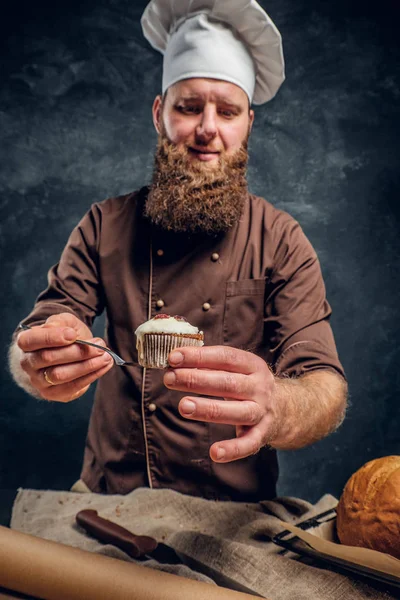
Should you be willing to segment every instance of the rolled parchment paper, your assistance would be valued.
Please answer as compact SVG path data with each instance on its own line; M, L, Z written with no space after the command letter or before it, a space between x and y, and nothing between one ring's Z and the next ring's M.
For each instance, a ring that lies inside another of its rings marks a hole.
M254 596L178 576L102 555L97 554L39 538L0 526L0 586L45 600L133 600L175 600L180 597L189 600L253 600Z

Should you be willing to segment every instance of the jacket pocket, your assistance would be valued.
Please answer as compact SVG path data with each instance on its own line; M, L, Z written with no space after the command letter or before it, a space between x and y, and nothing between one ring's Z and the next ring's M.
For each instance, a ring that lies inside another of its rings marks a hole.
M264 279L252 279L236 281L228 281L226 284L226 291L223 330L224 345L228 345L242 349L252 351L259 347L263 340L264 319L264 303L266 280Z

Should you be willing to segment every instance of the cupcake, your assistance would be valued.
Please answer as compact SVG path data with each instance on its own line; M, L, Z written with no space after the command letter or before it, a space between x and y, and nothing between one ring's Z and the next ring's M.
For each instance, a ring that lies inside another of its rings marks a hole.
M158 368L162 369L168 367L168 356L171 351L177 348L187 346L203 346L203 341L204 337L203 332L199 332L198 328L190 325L184 317L178 316L172 317L166 314L159 314L137 327L135 333L137 340L138 360L140 365L147 368Z

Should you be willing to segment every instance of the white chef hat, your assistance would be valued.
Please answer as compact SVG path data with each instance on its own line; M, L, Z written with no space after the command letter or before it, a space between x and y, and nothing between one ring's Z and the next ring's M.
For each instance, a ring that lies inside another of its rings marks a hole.
M151 0L143 13L141 21L144 35L153 47L164 55L162 89L163 93L176 82L184 79L198 77L218 79L231 82L242 88L248 96L250 103L261 104L273 98L285 78L281 35L269 16L255 0Z

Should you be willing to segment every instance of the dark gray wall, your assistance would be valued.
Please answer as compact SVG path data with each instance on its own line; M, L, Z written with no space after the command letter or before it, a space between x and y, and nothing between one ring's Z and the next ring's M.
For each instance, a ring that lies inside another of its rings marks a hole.
M276 99L256 110L256 124L252 138L249 177L251 189L297 217L319 254L333 311L332 325L350 386L351 406L343 427L329 439L301 451L281 454L282 475L279 492L314 500L327 491L338 495L350 474L370 458L400 453L399 412L399 267L400 239L398 235L400 57L396 19L400 16L395 1L384 0L371 9L365 1L262 0L283 35L288 78ZM0 38L1 57L0 120L0 202L1 326L0 487L68 488L78 476L92 395L67 405L37 402L14 386L4 364L13 327L28 313L37 294L46 284L46 270L56 261L70 231L92 202L132 190L149 181L156 137L152 127L150 108L161 79L161 58L142 37L139 20L147 1L105 0L82 2L64 0L48 5L41 0L34 3L14 2L2 15Z

